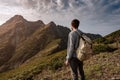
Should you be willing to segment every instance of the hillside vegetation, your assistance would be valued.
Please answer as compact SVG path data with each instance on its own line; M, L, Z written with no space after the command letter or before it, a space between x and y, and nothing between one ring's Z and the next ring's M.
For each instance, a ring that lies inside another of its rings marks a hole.
M0 80L71 80L70 74L71 75L69 67L66 67L64 64L65 57L66 53L66 49L65 51L61 51L57 53L53 54L49 56L40 58L39 56L38 56L34 58L17 68L13 70L0 74ZM120 50L118 50L112 53L106 53L108 52L102 53L95 55L88 60L84 62L84 66L86 78L86 80L105 80L118 79L120 75L120 64L119 60L120 56Z

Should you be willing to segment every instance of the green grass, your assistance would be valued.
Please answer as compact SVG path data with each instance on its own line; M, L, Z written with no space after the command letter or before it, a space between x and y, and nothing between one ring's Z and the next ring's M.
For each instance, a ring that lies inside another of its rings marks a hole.
M58 39L54 40L48 44L45 48L45 49L49 49L55 46L56 46L56 43L58 45L60 43L61 39Z
M0 80L8 80L9 79L13 80L22 79L20 80L31 78L37 74L41 73L43 71L41 70L48 69L49 69L53 71L63 66L64 60L66 53L65 49L64 51L59 52L49 56L41 58L37 58L33 60L28 63L24 64L17 68L13 70L7 71L9 72L1 73L0 76Z

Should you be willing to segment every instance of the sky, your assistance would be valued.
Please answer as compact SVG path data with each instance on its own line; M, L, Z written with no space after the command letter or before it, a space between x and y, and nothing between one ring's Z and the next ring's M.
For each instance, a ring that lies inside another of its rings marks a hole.
M26 19L30 21L42 20L45 24L49 23L49 22L53 21L58 25L62 25L70 28L71 21L74 19L78 19L80 20L80 24L79 29L81 29L83 32L90 33L100 34L104 36L110 33L119 29L120 29L120 0L0 0L0 25L1 25L7 21L7 20L15 15L21 15Z

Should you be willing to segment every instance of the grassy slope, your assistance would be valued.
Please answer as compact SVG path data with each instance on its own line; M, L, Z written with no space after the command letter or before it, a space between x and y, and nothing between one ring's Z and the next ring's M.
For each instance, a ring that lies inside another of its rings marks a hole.
M104 37L108 38L111 37L113 38L117 38L120 37L120 30L116 30L118 31L113 32L110 34Z
M107 39L112 40L118 43L120 43L120 30L116 30L118 31L113 32L110 34L104 37Z
M98 54L94 56L85 62L85 71L87 76L87 80L99 80L97 79L102 80L110 80L116 76L118 76L119 75L120 77L120 61L119 63L120 55L120 50L118 50L111 53L109 53L107 52Z
M21 79L21 80L30 78L39 73L42 73L40 72L44 69L48 69L55 70L63 65L62 63L64 63L60 60L64 60L63 59L65 55L65 51L58 52L57 54L53 54L49 56L43 57L42 57L38 55L42 53L41 52L44 54L48 53L52 50L49 48L54 47L57 45L58 45L58 44L60 40L58 39L56 40L55 41L50 43L51 44L48 44L45 50L41 51L35 56L25 63L19 67L13 70L3 73L0 74L0 80L7 80L9 79L14 80ZM59 57L59 59L56 63L56 61Z
M11 80L15 80L19 79L21 80L31 78L29 79L39 80L43 80L49 78L47 79L56 80L60 80L65 79L70 80L70 71L69 67L64 66L64 62L66 53L66 50L64 50L57 53L53 54L49 56L40 58L41 57L34 58L30 61L20 66L20 67L10 71L0 74L0 80L9 80L7 79L11 78ZM108 52L102 53L95 55L88 60L83 63L85 64L84 66L86 77L87 80L109 80L113 78L118 78L116 77L120 75L120 64L119 60L120 56L120 50L116 50L115 52L111 53L106 53Z
M84 62L84 67L86 78L86 80L110 80L114 78L117 78L115 79L119 78L120 74L120 64L119 60L120 56L120 50L118 50L112 53L106 53L108 52L102 53L95 55L88 60ZM72 80L70 79L71 77L70 71L69 67L63 66L65 67L63 67L55 72L56 73L51 72L50 70L46 72L44 72L41 74L39 74L35 80L43 80L47 79L50 80L48 79L53 80Z

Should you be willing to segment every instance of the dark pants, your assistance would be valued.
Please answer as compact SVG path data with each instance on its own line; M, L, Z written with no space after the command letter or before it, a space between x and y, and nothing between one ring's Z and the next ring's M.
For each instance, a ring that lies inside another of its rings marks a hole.
M68 62L70 62L70 66L72 71L73 79L74 80L78 80L78 71L79 71L81 78L81 80L85 80L85 77L83 67L83 61L79 61L77 58L73 58Z

